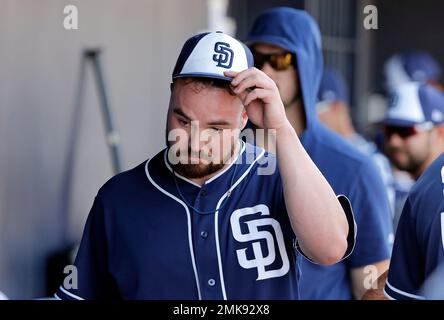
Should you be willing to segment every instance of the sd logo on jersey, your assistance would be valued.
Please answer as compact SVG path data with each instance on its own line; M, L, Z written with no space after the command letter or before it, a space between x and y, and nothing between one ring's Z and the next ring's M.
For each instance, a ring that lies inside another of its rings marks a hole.
M219 53L213 55L213 61L217 62L217 66L220 67L227 68L227 69L231 68L233 61L233 51L230 47L229 43L221 42L216 42L214 48L214 52Z
M241 267L246 269L257 268L258 274L257 280L261 280L283 276L289 271L289 263L281 227L278 221L272 218L266 216L270 215L268 206L261 204L253 207L242 208L235 211L231 214L230 222L233 236L237 241L245 243L247 247L243 249L236 250L238 261ZM260 218L244 222L247 226L248 232L242 234L240 218L247 215L259 214L260 212ZM272 265L276 259L276 254L280 255L282 262L282 266L278 269L270 269L265 267ZM246 251L248 247L252 247L254 255L254 259L247 259ZM265 230L259 230L259 227L268 225L272 227L274 231L274 235L270 232ZM261 248L261 243L257 240L265 240L267 248ZM278 246L277 251L275 245L274 236L276 237L276 242ZM265 257L264 252L269 252Z

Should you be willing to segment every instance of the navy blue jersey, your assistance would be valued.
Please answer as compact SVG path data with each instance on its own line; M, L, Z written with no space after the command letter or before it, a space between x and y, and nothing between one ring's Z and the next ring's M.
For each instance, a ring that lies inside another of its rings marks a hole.
M88 218L75 264L78 270L78 289L61 287L55 295L62 299L292 299L298 299L298 280L299 276L297 242L291 227L285 206L282 183L276 163L276 158L263 150L244 143L238 161L200 186L185 178L174 174L168 162L165 149L150 160L127 172L115 176L100 189ZM349 248L353 248L354 236L353 218L349 215L350 228L349 239ZM346 199L339 200L350 215L351 209ZM212 213L199 213L192 208L199 211Z
M412 189L408 197L398 224L390 267L384 291L389 298L398 299L423 299L419 292L424 282L444 259L444 197L443 193L444 187L443 181L444 173L444 153L423 173Z

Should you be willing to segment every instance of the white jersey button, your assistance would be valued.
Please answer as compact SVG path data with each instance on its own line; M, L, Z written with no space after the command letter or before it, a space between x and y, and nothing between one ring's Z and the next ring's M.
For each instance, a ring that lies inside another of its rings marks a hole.
M209 279L208 281L208 285L212 287L215 285L216 281L213 279Z

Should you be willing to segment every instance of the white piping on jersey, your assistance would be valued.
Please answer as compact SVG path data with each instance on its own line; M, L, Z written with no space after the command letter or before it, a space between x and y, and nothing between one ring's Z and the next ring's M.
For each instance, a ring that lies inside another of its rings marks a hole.
M349 208L351 212L353 220L354 230L354 239L352 247L353 248L349 251L349 247L346 249L349 253L343 257L338 261L335 263L338 263L344 260L350 256L353 252L356 244L356 239L358 230L356 221L355 220L353 209L351 205L350 201L347 196L343 195L344 194L340 194L335 197L339 200L340 197L346 198L348 202ZM299 242L299 241L296 237L296 250L302 255L304 259L308 260L311 263L317 265L322 266L322 264L314 261L307 256L305 254L300 247ZM343 211L345 211L344 207L340 204Z
M207 184L213 181L222 175L230 169L233 164L237 162L239 157L242 155L245 150L245 144L246 143L241 140L240 141L242 145L241 149L237 156L235 160L230 163L227 167L216 175L207 180L204 184ZM201 188L201 186L200 185L185 177L173 171L170 165L167 160L167 156L168 150L167 148L164 153L164 161L167 168L179 178L199 188Z
M339 197L343 197L343 198L347 199L349 207L350 210L353 218L354 230L354 240L352 248L350 252L340 260L337 262L340 262L344 260L350 256L354 251L356 245L356 241L358 230L357 224L355 218L354 211L353 213L353 208L350 201L347 196L343 195L344 194L341 194L337 195L338 202L339 201ZM344 210L344 209L341 204L342 209Z
M164 162L166 166L174 175L183 180L199 188L201 188L201 186L200 185L185 177L181 175L180 175L173 171L170 165L167 160L167 156L168 150L167 148L164 153Z
M84 299L76 295L71 293L66 290L61 286L60 285L60 290L67 295L77 300L84 300Z
M55 292L54 297L56 300L62 300Z
M389 288L393 291L404 296L415 299L420 300L425 300L425 297L408 293L398 289L394 287L386 280L386 283Z
M442 212L441 215L441 235L442 239L443 251L444 249L444 212Z
M224 300L227 300L226 290L225 287L223 271L221 257L219 242L218 223L218 218L219 210L221 205L224 200L228 195L246 176L250 171L255 163L265 154L265 150L262 149L261 153L258 156L251 164L249 167L242 175L232 186L219 200L216 207L215 218L215 234L216 246L218 262L219 272L223 297Z
M383 288L383 292L386 297L390 300L396 300L386 292L385 288Z
M193 269L198 292L198 296L199 300L202 300L199 281L196 264L195 261L194 253L192 241L192 237L191 218L189 210L186 204L182 201L162 188L157 184L154 181L151 177L149 173L148 167L150 160L148 160L145 166L145 170L148 180L160 191L174 200L181 204L184 208L186 212L187 216L188 234L189 246Z

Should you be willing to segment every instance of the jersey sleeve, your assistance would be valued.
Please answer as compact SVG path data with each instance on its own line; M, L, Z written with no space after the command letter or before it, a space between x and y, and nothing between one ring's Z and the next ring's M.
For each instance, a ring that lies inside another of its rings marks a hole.
M109 299L117 298L117 291L113 281L108 271L108 253L105 221L104 217L105 211L99 194L95 199L87 219L79 249L74 264L70 269L72 272L65 277L65 279L55 294L55 299L70 300Z
M355 215L357 230L356 245L347 262L351 268L359 268L374 263L389 259L394 237L393 232L393 226L391 213L387 195L379 173L370 158L361 167L359 172L357 172L357 179L351 189L349 196Z
M304 254L298 243L297 237L292 228L285 202L282 179L278 170L276 170L273 192L275 201L274 206L274 210L279 213L278 216L281 223L285 235L294 240L294 246L298 252L302 254L305 258L314 263L309 257ZM357 230L356 224L352 207L348 198L343 195L337 195L337 198L343 210L346 217L349 228L349 232L347 238L348 245L345 253L343 259L347 258L351 254L355 247Z
M274 206L274 211L278 212L278 216L282 226L285 235L293 240L294 246L295 249L308 260L316 264L316 262L312 261L303 251L300 247L297 237L292 228L285 202L282 179L278 170L276 170L273 192L275 201ZM356 242L357 228L351 203L347 197L343 195L337 195L337 198L343 210L347 220L349 231L347 238L347 243L348 245L342 260L348 257L353 252Z
M401 214L397 230L390 267L384 290L384 294L389 298L398 300L423 299L418 293L422 284L422 276L424 273L420 249L412 215L412 206L411 199L408 198Z
M355 247L356 242L357 228L351 204L349 200L346 196L342 195L338 195L337 198L343 210L346 217L349 229L347 240L347 248L344 255L340 261L341 261L349 257L352 253ZM296 249L309 261L315 264L317 263L311 259L306 255L305 255L303 251L300 247L298 241L296 241Z
M444 282L444 262L441 263L434 271L426 280L422 287L421 292L424 297L428 300L444 300L444 286L442 285Z
M417 181L410 192L400 218L395 241L393 256L384 290L387 297L395 299L424 299L420 288L426 280L444 260L444 203L442 177L443 169L441 161L430 165Z

